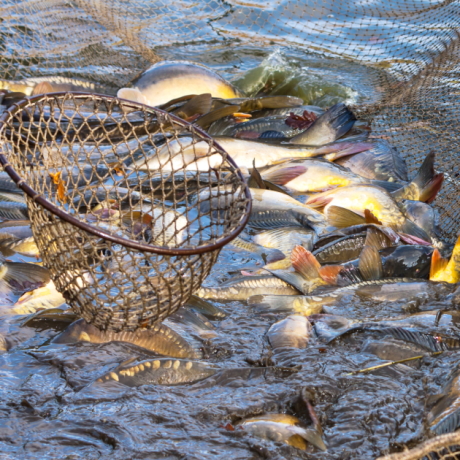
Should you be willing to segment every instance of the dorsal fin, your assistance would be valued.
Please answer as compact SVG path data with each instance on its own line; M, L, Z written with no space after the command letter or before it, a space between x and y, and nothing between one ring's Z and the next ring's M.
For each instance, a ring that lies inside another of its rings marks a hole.
M392 246L391 240L384 233L373 227L369 227L367 230L365 245L366 246L374 247L378 251L381 249L387 248Z
M376 280L381 279L383 275L383 268L379 252L375 247L365 246L361 252L359 259L359 269L365 281Z

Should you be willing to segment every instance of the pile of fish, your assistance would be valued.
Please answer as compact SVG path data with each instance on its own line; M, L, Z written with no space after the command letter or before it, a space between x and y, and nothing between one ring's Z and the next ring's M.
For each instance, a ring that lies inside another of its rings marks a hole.
M306 348L313 339L331 345L350 334L363 332L391 338L383 350L368 350L396 369L406 361L460 348L460 338L424 331L455 321L460 295L460 237L454 245L442 239L435 207L431 206L442 186L444 175L435 171L435 153L428 154L413 178L409 178L405 161L388 141L371 137L371 128L341 102L325 110L289 96L260 96L247 98L221 77L205 67L185 62L167 62L154 65L135 80L130 88L119 89L118 97L161 108L208 131L248 177L252 198L252 212L246 232L232 242L233 250L255 253L264 263L242 267L239 274L218 285L202 287L176 314L154 328L133 333L106 333L77 318L53 343L125 341L150 350L161 356L149 360L132 358L97 379L95 386L110 382L126 386L182 384L196 382L218 374L236 371L250 379L249 369L228 369L203 361L203 346L185 331L188 326L208 337L218 333L212 322L224 318L224 312L208 301L247 300L248 307L262 314L273 312L287 315L268 329L266 339L274 354L285 348ZM67 311L58 309L65 301L56 290L45 268L33 263L10 262L2 258L1 281L4 314L29 315L23 322L28 325L47 317L67 323L76 318ZM194 198L201 208L219 195L208 187L200 190L203 174L211 179L213 168L221 166L222 156L209 157L209 147L185 134L164 147L160 139L148 158L121 166L128 170L145 173L153 181L158 170L172 174L181 167L197 185ZM16 254L40 258L30 228L24 196L4 174L0 178L0 216L6 220L0 224L0 251L7 257ZM254 435L306 449L308 443L326 450L319 424L307 429L294 415L266 414L227 426L227 430L243 429ZM445 392L433 404L428 419L430 428L436 435L460 428L460 397L451 388L458 384L458 375L454 375ZM14 85L3 82L5 107L22 95L5 91L9 89L32 94L78 88L78 82L36 79ZM384 302L404 305L408 315L368 322L366 312ZM97 215L107 211L126 225L127 219L114 207L97 201L97 192L90 201L85 199L86 213ZM435 299L452 305L452 310L419 311L424 304ZM158 235L155 215L142 222L142 235ZM362 313L362 320L347 320L345 304ZM164 244L177 245L177 216L173 216L175 231ZM79 189L75 178L64 178L66 189ZM99 171L93 184L95 191L104 175ZM317 419L311 406L311 421ZM88 164L88 175L96 173ZM181 155L170 156L171 148ZM144 181L142 188L153 182ZM2 349L8 349L7 339ZM140 184L128 183L129 188Z

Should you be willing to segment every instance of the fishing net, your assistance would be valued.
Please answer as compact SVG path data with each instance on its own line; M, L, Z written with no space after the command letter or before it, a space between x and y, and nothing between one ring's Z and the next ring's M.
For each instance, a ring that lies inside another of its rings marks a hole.
M390 455L378 458L377 460L456 460L460 459L460 433L456 432L436 437L427 441L412 449L404 452Z
M198 289L217 258L220 248L238 235L249 217L250 207L249 191L237 167L211 138L199 129L166 112L120 101L111 97L65 93L52 96L38 96L15 106L3 115L0 133L3 150L0 160L7 171L26 192L28 204L23 216L30 219L35 239L45 265L50 268L56 286L79 316L101 329L128 330L150 326L172 314Z
M2 78L16 80L31 76L58 75L88 79L106 94L112 94L150 64L165 58L193 59L200 50L225 45L227 55L249 44L262 49L275 44L293 48L310 55L314 53L363 65L374 92L362 100L356 108L359 116L371 122L372 136L387 139L401 151L413 172L430 150L436 151L438 168L445 173L446 180L436 204L440 211L444 238L455 239L460 223L460 212L457 204L460 188L458 176L459 132L458 124L460 105L459 42L460 9L458 1L395 0L378 2L271 0L266 2L202 0L198 3L185 0L177 2L155 1L49 0L5 1L0 7L0 70ZM211 64L221 64L220 58Z

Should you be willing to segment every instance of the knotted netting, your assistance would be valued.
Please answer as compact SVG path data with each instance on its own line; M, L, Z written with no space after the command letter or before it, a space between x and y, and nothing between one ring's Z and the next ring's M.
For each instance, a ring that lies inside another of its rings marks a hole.
M95 88L107 94L113 94L153 62L172 58L198 60L209 51L223 46L225 50L206 63L224 71L225 55L235 53L249 45L263 50L277 45L294 48L302 53L341 59L365 66L366 84L373 89L358 101L356 112L371 122L372 136L387 139L403 153L411 170L415 169L430 150L437 152L437 165L447 178L435 205L439 208L444 236L452 241L458 232L460 213L456 204L460 188L458 177L459 130L457 126L460 102L459 45L460 8L458 1L416 1L398 0L374 2L272 0L267 2L203 0L198 2L76 0L71 2L56 0L30 0L21 2L5 1L0 9L2 21L0 25L1 74L4 79L17 80L31 76L58 75L88 80L94 83Z
M387 139L403 153L412 174L430 151L436 151L437 169L445 173L444 184L436 200L444 238L454 241L460 226L459 196L460 192L459 144L460 80L460 5L458 0L388 0L384 1L304 0L269 0L264 2L233 0L168 1L164 0L110 0L33 0L21 1L5 0L0 7L0 79L19 80L35 76L58 75L90 81L97 92L113 95L151 64L164 59L188 59L210 65L231 78L236 72L226 64L234 54L244 61L246 47L258 48L263 53L277 46L294 49L296 53L325 58L318 67L327 66L328 59L343 59L345 71L360 67L356 78L363 78L362 86L370 89L357 100L354 110L358 116L370 122L373 137ZM458 458L441 436L438 444L430 444L390 458L412 459L433 458ZM202 61L209 51L208 61Z

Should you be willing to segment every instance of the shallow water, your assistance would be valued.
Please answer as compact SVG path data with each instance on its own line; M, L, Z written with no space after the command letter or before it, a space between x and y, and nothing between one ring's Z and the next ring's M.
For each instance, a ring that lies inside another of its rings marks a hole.
M0 356L0 459L229 459L372 459L406 444L413 445L426 437L425 421L427 395L437 393L460 362L460 355L454 351L423 359L419 367L399 366L368 374L347 376L349 372L381 363L376 356L361 351L365 344L379 340L382 336L358 333L329 345L313 338L305 350L285 349L272 353L264 336L270 325L286 315L264 312L237 301L219 304L227 313L225 320L215 322L216 338L200 337L194 329L188 332L203 343L206 359L226 369L253 367L251 378L225 373L191 385L127 388L115 382L101 386L92 382L132 356L151 357L152 353L121 343L60 345L48 343L65 326L51 323L45 328L19 327L23 317L0 317L0 332L6 336L10 350ZM344 44L328 42L327 30L339 27L355 38L353 52L393 68L395 74L411 65L411 60L387 50L403 41L413 60L419 58L413 24L426 25L425 35L439 26L427 18L407 19L404 7L398 20L383 16L368 27L333 10L331 1L329 15L319 8L313 27L303 20L310 3L266 1L257 14L249 8L258 2L203 2L180 2L184 15L177 4L174 27L161 27L160 14L169 14L171 8L159 1L137 8L145 21L140 35L148 45L162 45L158 50L163 58L187 59L208 64L233 81L243 85L242 74L262 63L287 67L305 76L321 97L330 94L356 104L375 101L379 93L374 77L380 72L334 56L336 52L352 53ZM7 67L9 77L59 73L99 81L113 88L126 82L145 64L91 18L83 2L77 2L86 15L66 22L66 35L60 23L53 33L57 38L89 28L100 33L97 41L80 32L81 41L58 48L53 59L31 59L40 25L31 24L23 34L24 40L2 50L4 61L13 64L12 52L21 53L23 61ZM292 447L255 438L239 430L227 431L222 426L264 412L286 412L298 416L307 427L311 422L299 396L304 387L311 391L313 404L323 426L328 452L300 451ZM355 319L384 318L410 312L451 307L444 299L432 299L418 305L401 302L377 304L349 300L325 309L329 312ZM229 274L263 261L250 254L225 248L205 285L212 286L229 278ZM8 16L0 25L2 41L11 40L13 28L23 23L27 15ZM457 335L457 328L440 327L426 331ZM350 7L361 18L365 16L359 2ZM415 7L429 7L433 2L423 1L410 3ZM385 42L374 36L375 30L386 31ZM319 57L311 52L320 48L330 57ZM87 57L97 51L99 65ZM384 2L388 9L397 8L397 2ZM45 21L60 22L50 14ZM122 2L115 2L113 7L122 8ZM301 42L304 49L292 47ZM276 370L272 366L292 369ZM257 368L270 364L264 371ZM57 8L61 2L50 2ZM187 45L176 46L178 40Z

